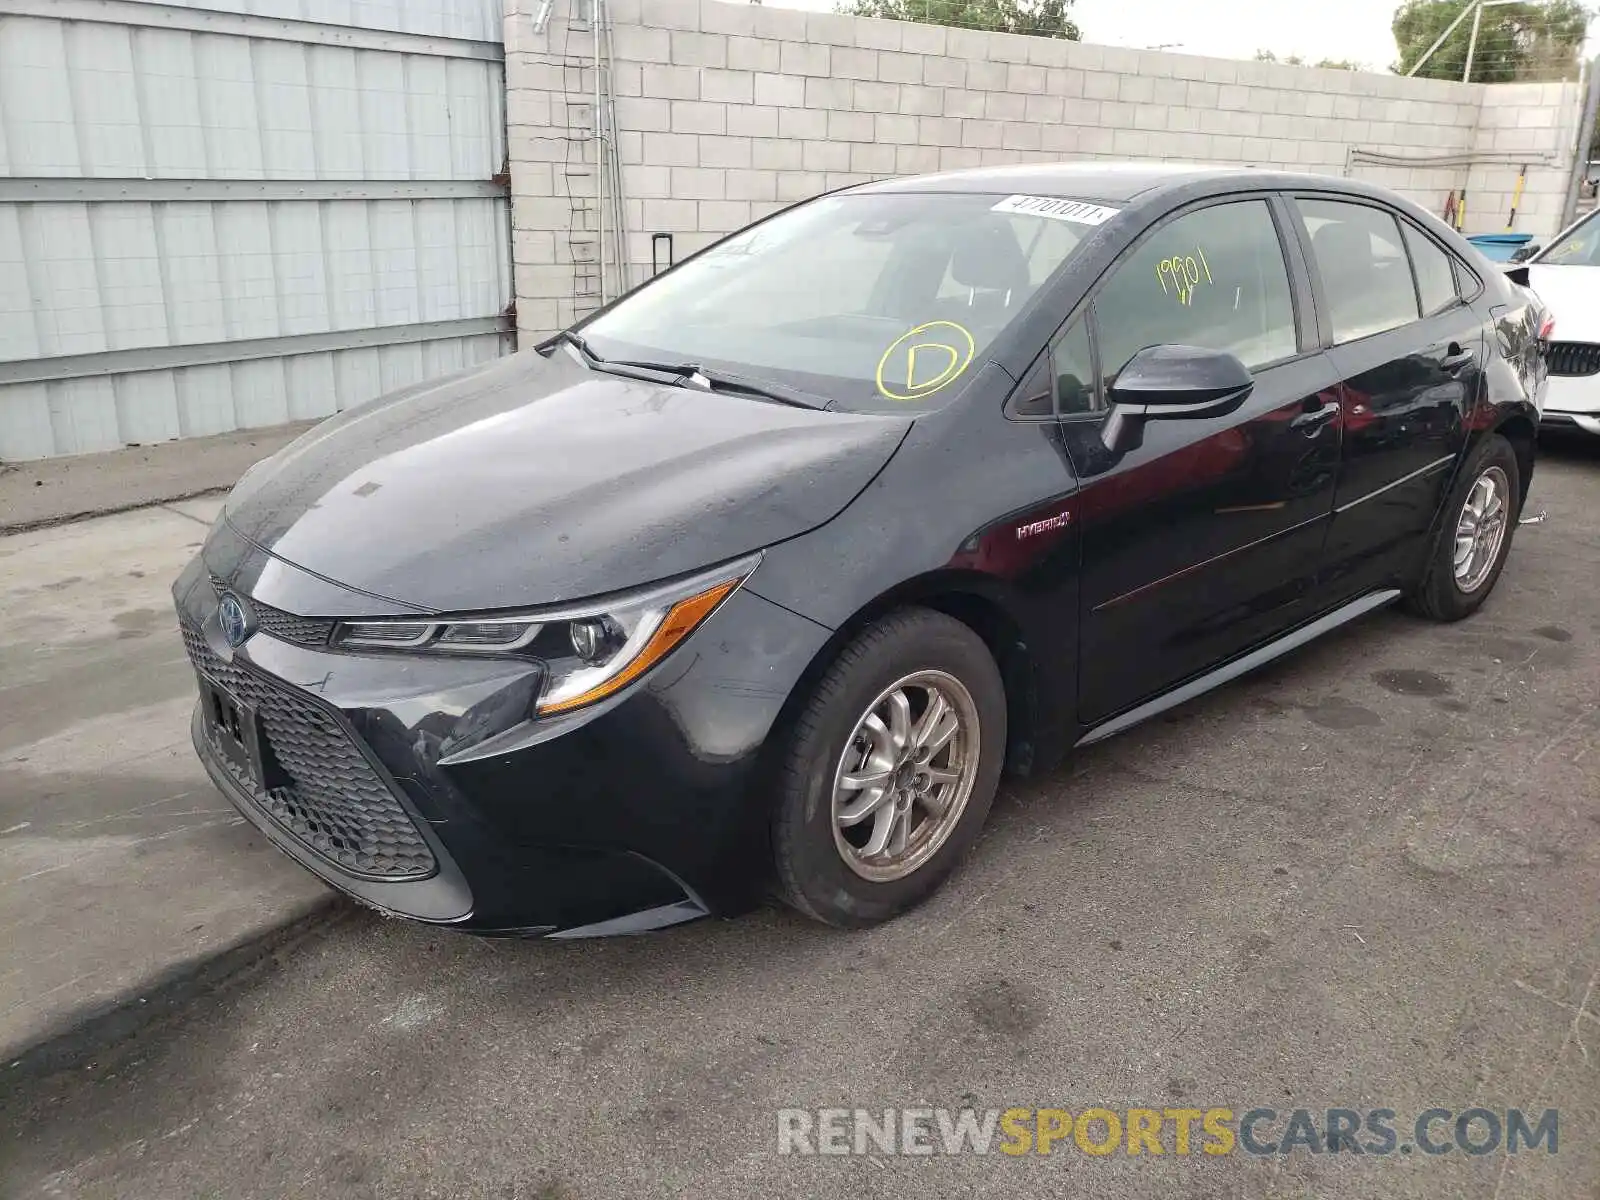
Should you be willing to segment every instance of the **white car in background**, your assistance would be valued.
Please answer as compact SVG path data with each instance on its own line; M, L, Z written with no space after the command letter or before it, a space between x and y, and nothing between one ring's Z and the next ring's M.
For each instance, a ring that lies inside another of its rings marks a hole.
M1600 437L1600 208L1571 225L1527 262L1530 288L1546 303L1555 320L1547 355L1549 376L1541 424L1543 428L1583 431Z

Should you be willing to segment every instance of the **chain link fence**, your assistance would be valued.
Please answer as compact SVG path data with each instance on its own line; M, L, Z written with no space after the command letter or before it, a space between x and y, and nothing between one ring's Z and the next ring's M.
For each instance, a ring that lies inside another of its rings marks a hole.
M1547 0L1542 4L1523 0L1471 0L1454 6L1442 0L1411 0L1396 13L1395 34L1402 47L1417 47L1437 25L1440 31L1413 60L1401 64L1405 74L1486 83L1570 81L1581 78L1584 67L1582 52L1591 13L1574 0Z

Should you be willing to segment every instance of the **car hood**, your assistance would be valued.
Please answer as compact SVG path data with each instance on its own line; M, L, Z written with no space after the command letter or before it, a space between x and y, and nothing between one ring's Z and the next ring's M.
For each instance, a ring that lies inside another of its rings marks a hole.
M1554 340L1563 341L1600 342L1600 266L1530 264L1529 269L1530 287L1549 308L1555 321Z
M813 529L839 513L887 462L905 435L909 419L808 410L741 396L641 381L590 370L562 349L548 360L531 350L443 381L421 385L332 418L247 473L226 502L226 521L241 535L283 561L382 599L435 611L462 611L556 604L642 585L738 556Z

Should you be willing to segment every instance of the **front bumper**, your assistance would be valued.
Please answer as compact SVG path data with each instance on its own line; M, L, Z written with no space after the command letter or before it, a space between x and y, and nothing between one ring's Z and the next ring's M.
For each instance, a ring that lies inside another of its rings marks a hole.
M1541 416L1540 425L1542 429L1557 430L1576 430L1600 437L1600 414L1577 413L1546 409Z
M1600 375L1580 376L1566 376L1550 375L1547 382L1541 421L1541 428L1576 430L1600 436Z
M173 590L196 672L259 711L258 725L277 774L263 794L212 740L198 705L191 726L196 750L218 788L278 848L336 888L387 913L479 931L574 936L635 931L749 907L763 892L768 861L762 747L794 684L828 636L828 630L743 590L733 595L686 644L620 697L562 718L527 721L540 679L538 665L515 657L355 654L295 642L296 630L270 622L234 650L221 635L213 571L221 565L228 588L267 607L313 587L293 567L255 552L225 564L195 560Z
M353 876L339 870L287 826L274 819L255 792L242 785L208 737L199 704L191 718L191 740L202 763L215 785L243 816L290 858L353 897L381 910L435 923L453 923L469 919L472 914L471 892L451 858L435 849L433 875L422 879L391 882Z

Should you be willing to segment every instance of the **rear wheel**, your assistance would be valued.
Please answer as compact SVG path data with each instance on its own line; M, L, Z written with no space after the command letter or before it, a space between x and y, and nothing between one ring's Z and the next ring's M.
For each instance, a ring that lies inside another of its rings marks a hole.
M1439 621L1456 621L1474 612L1494 588L1507 557L1520 508L1520 474L1516 454L1508 441L1497 433L1486 437L1470 457L1446 503L1442 530L1418 587L1407 600L1417 614Z
M773 831L778 881L785 900L809 917L841 927L865 927L884 921L919 903L940 885L978 835L997 789L1006 739L1006 702L1000 674L984 642L960 621L926 609L910 609L887 616L867 628L843 650L816 687L799 718L784 769Z

